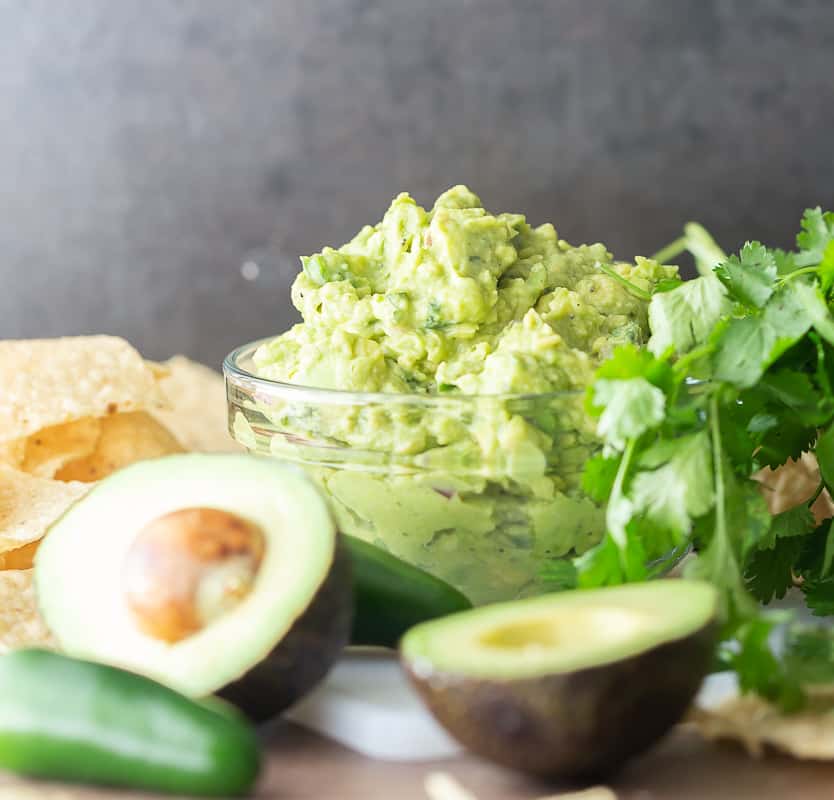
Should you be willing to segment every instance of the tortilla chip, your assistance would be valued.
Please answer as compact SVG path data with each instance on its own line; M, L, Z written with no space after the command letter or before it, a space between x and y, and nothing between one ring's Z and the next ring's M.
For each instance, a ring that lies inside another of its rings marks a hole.
M57 649L57 642L49 631L37 608L35 590L32 578L33 570L11 570L0 572L0 654L16 649L27 647L41 647Z
M67 463L87 456L93 452L101 432L99 421L94 418L85 418L76 421L49 427L41 430L24 440L20 461L16 466L22 471L35 476L51 478Z
M0 463L19 468L25 458L26 438L7 442L0 442Z
M16 570L29 569L34 566L34 558L40 544L40 540L0 554L0 570Z
M165 405L154 372L147 366L137 351L122 339L106 336L92 336L39 340L0 340L0 443L26 438L42 429L89 417L103 417L122 411L132 411Z
M100 436L92 453L85 457L66 464L54 475L58 481L79 481L87 483L99 480L122 468L135 462L182 452L183 448L177 439L151 415L143 411L113 415L99 420Z
M90 487L77 483L64 483L27 475L5 465L0 465L0 553L15 550L42 538L47 528L73 503L88 491Z
M146 359L145 362L146 366L150 369L157 381L159 381L170 376L171 370L167 364Z
M781 713L778 708L756 695L748 694L727 701L715 709L709 710L698 708L692 710L688 719L703 737L709 740L734 741L740 743L751 756L760 758L771 748L803 760L834 761L834 711L831 707L830 698L824 701L820 709L812 709L788 715Z
M227 407L224 380L222 374L178 354L160 366L167 368L169 375L160 379L160 386L166 398L169 408L165 410L153 410L154 416L173 432L187 449L200 452L240 452L243 448L235 442L228 431Z

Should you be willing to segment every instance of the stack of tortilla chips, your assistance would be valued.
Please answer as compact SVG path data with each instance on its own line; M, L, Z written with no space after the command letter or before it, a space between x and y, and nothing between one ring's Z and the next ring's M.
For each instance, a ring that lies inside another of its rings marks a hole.
M223 378L213 371L179 356L162 365L145 361L126 341L115 337L93 336L46 340L0 341L0 652L26 645L50 646L53 640L38 614L32 579L32 566L37 547L50 525L102 478L134 462L187 450L216 451L236 449L226 430Z

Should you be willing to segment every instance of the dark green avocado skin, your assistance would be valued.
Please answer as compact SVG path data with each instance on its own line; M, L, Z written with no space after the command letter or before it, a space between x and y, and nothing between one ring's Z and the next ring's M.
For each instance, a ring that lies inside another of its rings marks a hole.
M712 622L696 632L621 661L568 673L526 679L495 681L437 673L422 675L406 662L407 673L436 719L467 748L497 763L546 778L594 778L611 773L631 757L645 751L682 718L712 663L718 627Z
M324 678L349 641L353 618L351 560L339 536L329 572L307 608L272 652L240 678L223 688L218 694L240 708L250 719L259 722L276 716L309 692Z

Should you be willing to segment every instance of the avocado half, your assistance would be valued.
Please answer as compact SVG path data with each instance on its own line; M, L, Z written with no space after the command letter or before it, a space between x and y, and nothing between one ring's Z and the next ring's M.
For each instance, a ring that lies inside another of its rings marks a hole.
M45 620L66 653L142 673L193 697L220 693L258 721L283 711L323 678L349 640L352 618L350 564L323 496L300 471L270 459L244 455L176 455L132 465L101 482L52 526L38 551L35 566L36 596Z
M447 730L467 748L498 763L540 776L568 778L596 776L613 771L630 757L647 749L682 717L711 665L716 641L717 593L707 583L679 580L660 580L600 590L573 591L479 608L416 626L401 641L401 656L404 667L430 710Z

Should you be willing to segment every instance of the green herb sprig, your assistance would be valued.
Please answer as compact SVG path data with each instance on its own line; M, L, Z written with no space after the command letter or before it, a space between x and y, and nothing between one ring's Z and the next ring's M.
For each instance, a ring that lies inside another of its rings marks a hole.
M786 668L767 645L773 621L762 617L759 604L783 597L790 587L799 587L811 612L823 616L834 615L834 530L830 519L817 526L809 509L821 491L834 486L834 212L805 211L794 251L786 252L752 241L728 258L701 226L687 225L685 235L655 256L665 262L687 250L695 256L700 276L653 295L648 308L652 335L646 350L623 344L598 371L587 398L588 411L596 418L605 449L587 464L583 487L593 497L607 503L607 532L601 543L574 562L573 582L580 587L612 585L651 577L652 564L676 549L693 546L698 556L687 564L686 574L713 582L721 592L725 635L736 649L726 663L735 664L744 689L756 691L790 709L801 705L802 689L794 685L798 667ZM823 477L817 491L798 506L771 516L754 476L763 467L777 468L809 451L815 453ZM831 656L834 645L809 650Z

